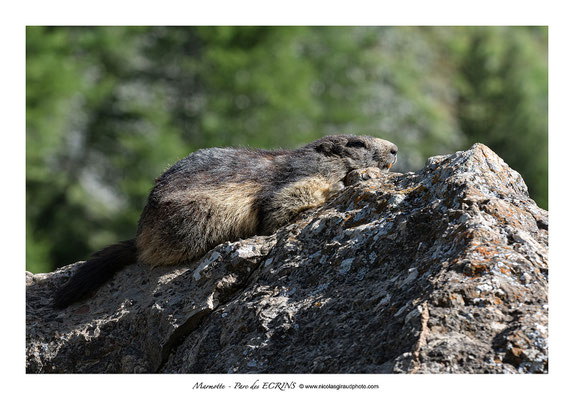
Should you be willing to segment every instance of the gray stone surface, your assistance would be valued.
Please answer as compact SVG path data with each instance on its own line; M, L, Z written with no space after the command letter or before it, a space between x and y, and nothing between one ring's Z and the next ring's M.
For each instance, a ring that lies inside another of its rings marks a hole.
M530 199L523 179L486 146L477 144L467 151L430 158L423 170L405 174L392 173L381 177L371 170L348 175L349 187L323 207L304 214L271 236L250 238L217 246L197 262L170 268L127 267L90 298L61 311L51 309L50 297L77 265L71 265L49 274L27 274L27 371L31 373L63 372L264 373L547 373L547 340L548 214Z

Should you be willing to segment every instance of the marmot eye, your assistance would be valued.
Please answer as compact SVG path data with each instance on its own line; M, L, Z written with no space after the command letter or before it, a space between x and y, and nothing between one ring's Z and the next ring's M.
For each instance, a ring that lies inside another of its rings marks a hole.
M361 147L366 148L366 144L363 140L359 139L351 139L347 142L346 146L349 147Z

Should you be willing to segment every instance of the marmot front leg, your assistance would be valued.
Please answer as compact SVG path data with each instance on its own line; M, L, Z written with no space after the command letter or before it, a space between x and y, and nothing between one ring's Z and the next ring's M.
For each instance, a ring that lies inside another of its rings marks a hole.
M278 228L286 224L303 211L321 206L332 196L344 187L343 182L339 181L334 183L320 177L309 177L289 184L283 187L274 195L269 204L263 211L263 234L270 234Z
M379 168L373 167L369 167L364 169L356 169L352 171L346 176L345 181L345 185L349 186L359 182L368 180L372 179L381 178L384 174Z

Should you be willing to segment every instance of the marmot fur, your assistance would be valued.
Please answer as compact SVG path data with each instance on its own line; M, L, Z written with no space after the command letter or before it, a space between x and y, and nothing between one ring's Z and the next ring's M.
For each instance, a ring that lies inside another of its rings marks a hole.
M212 148L199 150L179 161L158 178L139 220L136 238L110 246L96 253L82 265L56 295L54 301L55 307L62 308L80 299L103 284L120 268L137 262L153 266L179 264L198 258L215 246L226 241L233 241L259 234L268 235L304 210L319 206L344 186L344 179L350 171L362 168L376 167L385 173L397 159L397 146L386 140L366 136L338 135L325 137L295 150L265 150L238 148Z

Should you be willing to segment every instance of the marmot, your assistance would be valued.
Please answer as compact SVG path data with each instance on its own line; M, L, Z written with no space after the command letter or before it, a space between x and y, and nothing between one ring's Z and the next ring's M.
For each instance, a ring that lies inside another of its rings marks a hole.
M177 162L157 179L139 220L136 238L112 245L92 255L56 294L53 305L62 308L82 298L110 279L115 272L123 267L137 262L153 266L179 264L198 258L217 245L226 241L233 241L258 234L267 235L288 222L301 211L319 206L344 186L344 179L350 171L362 168L375 167L386 173L397 158L397 146L386 140L367 136L337 135L322 138L295 150L266 150L239 148L212 148L199 150Z

